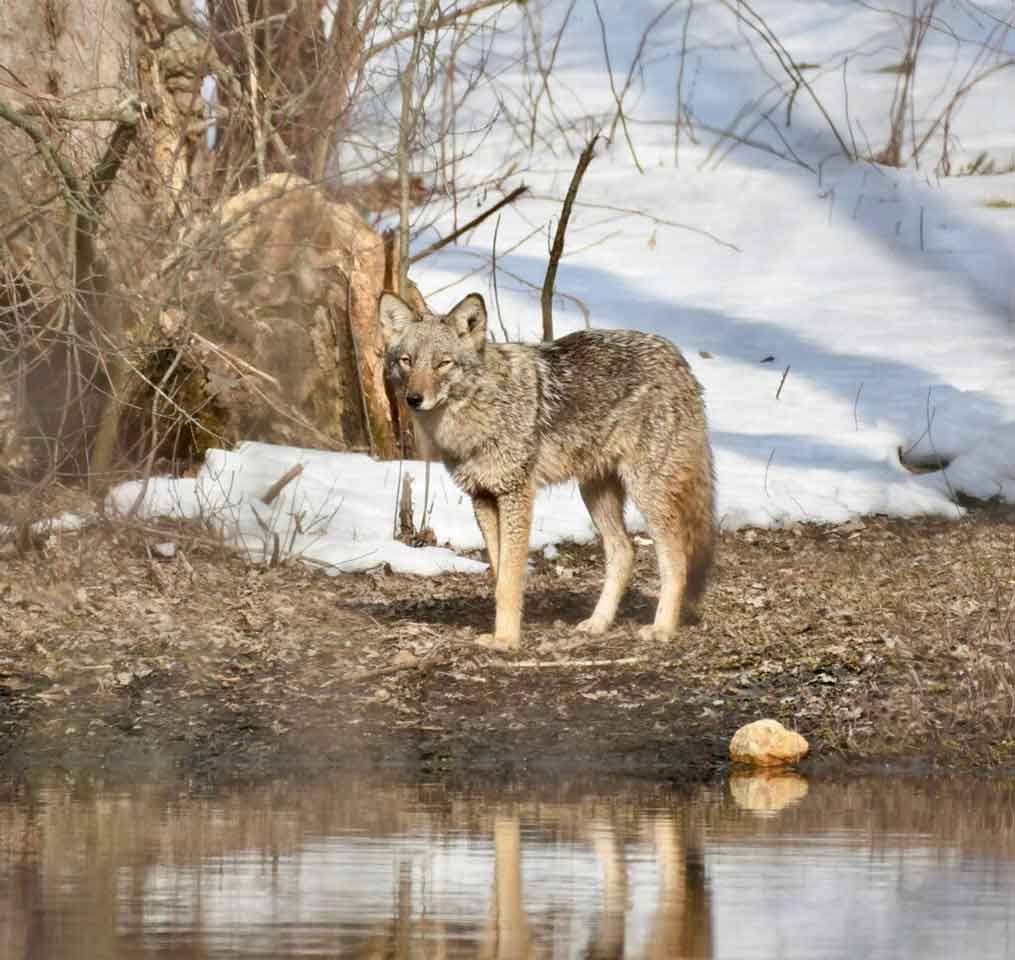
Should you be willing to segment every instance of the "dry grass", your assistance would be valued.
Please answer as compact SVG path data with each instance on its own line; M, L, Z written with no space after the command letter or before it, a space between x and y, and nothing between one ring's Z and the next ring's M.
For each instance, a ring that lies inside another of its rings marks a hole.
M998 161L984 150L971 161L961 167L957 176L971 176L975 175L988 176L1009 174L1015 171L1015 154L1006 161Z

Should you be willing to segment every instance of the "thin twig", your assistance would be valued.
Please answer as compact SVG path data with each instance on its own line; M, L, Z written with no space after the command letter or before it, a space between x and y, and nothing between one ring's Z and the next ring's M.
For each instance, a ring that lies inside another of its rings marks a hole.
M210 350L232 365L257 376L272 384L277 389L282 390L280 382L273 376L259 369L248 362L228 352L218 345L191 330L190 335L193 340Z
M740 21L758 34L775 56L781 67L794 84L804 88L823 117L845 156L852 158L851 151L831 117L805 76L778 37L771 29L763 17L754 10L746 0L720 0L723 6L730 10ZM744 11L750 14L754 21L744 16Z
M152 396L151 427L151 444L146 460L142 481L137 494L126 515L126 519L130 520L135 518L146 497L153 470L155 458L159 447L158 425L159 401L182 358L182 349L177 349L172 361L166 370Z
M775 399L779 400L782 389L787 377L790 370L790 365L788 365L783 372L780 382L775 395Z
M527 186L521 185L488 209L484 211L465 224L421 251L411 256L408 261L410 265L433 254L456 240L461 236L474 228L505 206L513 202L529 190Z
M685 113L683 94L683 84L687 51L688 31L694 4L694 0L688 0L688 6L681 37L680 63L678 70L676 88L676 114L674 136L674 166L679 168L679 155L680 135Z
M498 7L507 7L511 0L481 0L468 6L455 8L436 18L395 33L367 49L360 59L364 63L403 41L411 38L419 32L429 32L438 30L470 17L477 13L487 9Z
M509 342L509 336L503 321L499 298L499 293L497 277L497 243L500 221L499 215L495 224L492 247L492 266L491 270L495 307L499 324L504 337L505 342Z
M0 117L24 132L33 141L49 167L53 171L64 190L71 209L81 209L88 212L84 205L84 192L74 167L60 153L39 124L4 101L0 99Z
M559 222L558 222L542 290L541 301L542 311L543 341L553 341L552 302L556 274L563 251L566 229L582 178L593 157L596 144L599 138L598 134L591 139L582 152L570 183L563 205Z
M690 232L706 237L719 245L737 252L742 252L741 248L730 242L721 239L707 230L657 216L642 210L595 202L579 201L575 200L574 205L585 208L606 210L633 216L643 217L657 224L672 227ZM553 199L549 196L535 195L533 199Z

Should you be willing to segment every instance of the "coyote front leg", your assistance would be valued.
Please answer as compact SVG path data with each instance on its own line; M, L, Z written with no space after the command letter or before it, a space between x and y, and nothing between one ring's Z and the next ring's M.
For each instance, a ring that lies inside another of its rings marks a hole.
M496 616L493 646L503 649L516 649L519 644L530 529L532 516L534 493L531 487L501 495L497 499L499 552L496 581Z
M499 560L499 525L498 506L496 498L487 494L476 494L472 499L475 516L485 542L493 581L496 584Z

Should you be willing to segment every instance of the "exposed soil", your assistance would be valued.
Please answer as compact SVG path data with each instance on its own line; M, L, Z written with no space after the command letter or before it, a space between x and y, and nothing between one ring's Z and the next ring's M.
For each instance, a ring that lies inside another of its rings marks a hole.
M643 644L633 629L653 616L655 583L654 551L640 545L635 580L613 631L603 639L576 638L571 627L591 610L602 579L602 554L597 546L564 546L554 561L534 554L522 648L517 657L495 653L474 643L493 621L492 591L486 577L458 575L428 578L376 573L329 577L294 560L270 569L249 564L190 527L117 528L98 521L81 533L55 535L31 549L0 545L0 762L7 771L46 767L193 773L218 779L382 766L429 776L506 776L583 771L688 781L707 778L726 766L729 737L741 723L772 715L807 736L813 751L804 768L888 763L1000 770L1015 765L1015 512L992 509L959 521L866 519L839 526L804 525L784 530L746 530L724 536L700 625L686 627L672 645ZM175 556L161 559L156 545L174 541Z

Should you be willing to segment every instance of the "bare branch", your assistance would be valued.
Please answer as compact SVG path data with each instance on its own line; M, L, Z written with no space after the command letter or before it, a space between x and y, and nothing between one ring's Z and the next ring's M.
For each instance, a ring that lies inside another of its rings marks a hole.
M81 183L74 168L60 153L39 124L23 113L4 101L0 99L0 117L24 132L35 144L43 158L62 186L69 203L74 206L82 203L84 195Z
M480 0L468 6L452 10L445 14L425 23L395 33L367 49L362 58L364 63L400 43L411 38L420 30L427 32L440 29L487 9L509 6L513 0Z
M543 333L543 341L553 341L552 303L556 273L563 251L566 229L582 178L593 157L596 144L599 138L598 133L588 143L581 154L564 200L560 219L557 226L542 290L541 298Z
M528 191L528 186L521 185L495 204L449 234L409 258L409 264L419 261L437 252L477 226L492 215L517 199Z
M719 245L736 252L742 252L741 248L732 243L725 241L706 230L686 224L660 217L642 210L609 204L575 201L577 206L610 211L632 216L642 217L658 224L672 227L694 233L706 237ZM552 197L541 195L534 195L534 199L552 199Z
M773 53L782 69L795 85L805 89L818 110L822 115L846 157L853 158L848 145L821 101L817 96L807 79L778 37L771 29L763 17L754 10L746 0L719 0L729 10L743 23L760 36L763 41ZM744 10L749 14L750 18L744 16Z

